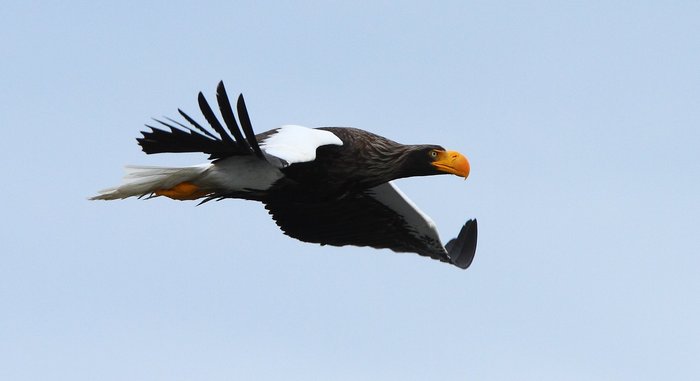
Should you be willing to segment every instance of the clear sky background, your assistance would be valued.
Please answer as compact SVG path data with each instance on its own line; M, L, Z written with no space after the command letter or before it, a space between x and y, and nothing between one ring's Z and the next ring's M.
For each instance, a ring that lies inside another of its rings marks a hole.
M699 379L700 367L700 2L382 2L158 2L24 2L3 3L1 15L0 153L3 167L0 243L0 380L399 380L624 380ZM255 129L262 131L287 123L360 127L404 143L435 143L467 154L473 170L467 181L448 176L402 180L397 184L437 222L444 240L453 237L467 218L478 217L480 232L476 260L467 272L414 255L354 247L334 248L302 243L282 235L261 205L234 199L205 205L167 200L86 201L99 189L120 183L124 164L187 165L206 161L203 154L144 156L134 140L150 117L175 116L178 106L197 115L196 94L201 90L212 100L217 82L224 79L230 94L244 92Z

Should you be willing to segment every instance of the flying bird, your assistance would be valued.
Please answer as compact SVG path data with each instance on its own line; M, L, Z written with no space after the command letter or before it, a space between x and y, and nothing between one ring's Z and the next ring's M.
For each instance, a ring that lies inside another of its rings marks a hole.
M403 145L378 135L356 128L330 127L310 128L293 125L287 125L258 134L254 133L243 96L239 95L236 104L238 123L223 83L219 82L216 97L223 125L201 92L198 97L199 108L213 132L178 108L184 123L168 118L154 120L159 126L145 125L151 130L143 131L138 143L146 154L192 152L208 153L210 162L201 165L182 167L128 166L123 184L103 190L91 200L111 200L132 197L149 198L162 196L177 200L197 200L201 203L229 198L237 198L262 202L284 234L302 241L337 246L351 245L390 249L396 252L412 252L466 269L471 264L476 250L477 234L477 220L471 218L462 227L457 237L442 245L434 221L419 209L392 181L405 177L451 174L467 179L471 168L466 157L455 151L449 151L438 145Z

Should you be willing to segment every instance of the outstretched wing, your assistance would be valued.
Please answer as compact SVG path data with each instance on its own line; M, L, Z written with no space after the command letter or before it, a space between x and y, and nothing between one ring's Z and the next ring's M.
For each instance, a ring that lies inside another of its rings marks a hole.
M447 248L442 245L435 225L431 219L417 208L400 190L390 183L386 183L361 193L348 195L339 200L312 202L271 201L266 203L266 207L280 228L288 235L302 241L338 246L351 245L390 249L396 252L413 252L466 269L471 263L476 249L477 229L476 220L469 220L463 227L458 237L448 243Z
M163 129L148 125L151 131L142 131L143 137L136 139L146 154L162 153L197 152L208 153L210 159L219 159L231 156L252 155L264 159L250 121L243 96L239 95L237 103L238 115L241 127L237 123L226 91L222 81L217 85L217 102L226 127L222 125L202 93L199 93L198 102L201 111L208 123L218 135L218 137L205 128L184 112L178 109L179 114L192 126L188 127L184 124L169 118L165 121L156 119L154 121L168 129Z

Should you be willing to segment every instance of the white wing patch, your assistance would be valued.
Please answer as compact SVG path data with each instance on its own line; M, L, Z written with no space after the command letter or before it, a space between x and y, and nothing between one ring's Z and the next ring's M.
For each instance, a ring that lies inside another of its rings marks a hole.
M316 156L316 149L321 146L328 145L343 145L343 143L336 135L329 131L314 129L296 125L285 125L280 128L273 134L264 140L259 144L261 149L269 162L279 168L283 168L295 163L309 162L315 160Z
M407 225L409 225L416 235L420 236L427 239L436 246L444 250L440 240L436 225L432 219L418 208L400 189L391 182L389 182L370 189L368 193L374 198L385 205L390 208L403 217Z

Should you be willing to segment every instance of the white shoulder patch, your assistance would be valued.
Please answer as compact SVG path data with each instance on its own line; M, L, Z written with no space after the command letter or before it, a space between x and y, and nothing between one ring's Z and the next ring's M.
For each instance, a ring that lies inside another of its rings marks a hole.
M316 149L321 146L328 145L343 145L343 143L336 135L329 131L316 129L295 125L285 125L280 128L274 133L267 138L260 142L259 146L270 163L280 168L283 168L295 163L307 162L312 161L316 158Z

